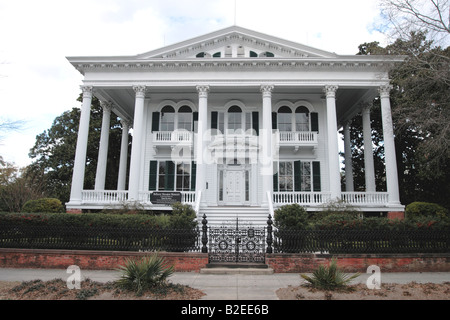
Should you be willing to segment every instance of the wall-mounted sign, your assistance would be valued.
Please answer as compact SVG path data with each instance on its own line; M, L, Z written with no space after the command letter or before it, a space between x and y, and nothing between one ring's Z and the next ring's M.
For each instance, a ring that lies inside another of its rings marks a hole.
M181 202L181 200L182 196L180 192L153 192L150 196L150 201L154 204L158 204L171 205L177 202Z

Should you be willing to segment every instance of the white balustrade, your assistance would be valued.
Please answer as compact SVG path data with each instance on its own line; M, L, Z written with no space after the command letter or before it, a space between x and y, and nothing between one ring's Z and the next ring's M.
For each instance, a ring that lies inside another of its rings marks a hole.
M386 192L341 192L341 199L345 202L350 204L361 205L386 205L389 200L389 194Z
M273 202L277 205L294 204L294 203L307 205L314 204L321 204L325 203L330 200L330 194L322 192L273 192Z
M82 190L82 202L87 203L122 203L128 200L128 191L108 190Z
M193 140L193 136L192 132L182 130L180 131L158 131L153 133L153 142L158 143L164 143L183 142L187 142L191 143Z
M317 133L315 132L291 132L279 131L279 141L281 142L304 143L317 143Z

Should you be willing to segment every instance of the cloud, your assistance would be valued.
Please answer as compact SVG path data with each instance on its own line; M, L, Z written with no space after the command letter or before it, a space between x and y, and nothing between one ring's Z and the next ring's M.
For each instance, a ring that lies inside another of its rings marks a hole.
M35 136L50 127L54 118L69 109L81 106L76 100L80 92L79 87L83 78L66 60L65 56L102 55L130 55L139 54L233 25L235 19L234 0L77 0L0 0L0 77L0 106L2 114L13 120L26 120L29 127L21 133L12 133L0 143L0 155L22 166L31 162L27 155L35 140ZM379 0L320 0L316 1L294 0L236 0L237 7L236 16L237 25L271 35L341 54L356 54L359 43L382 40L384 36L372 26L380 14L376 4Z

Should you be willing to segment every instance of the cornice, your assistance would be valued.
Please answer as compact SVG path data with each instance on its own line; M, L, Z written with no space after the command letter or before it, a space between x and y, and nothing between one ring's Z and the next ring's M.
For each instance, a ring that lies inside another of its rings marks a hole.
M323 59L314 58L310 59L259 59L239 59L235 58L231 59L226 59L222 58L212 59L159 60L127 61L70 61L80 73L105 71L122 72L163 71L174 72L172 71L219 70L228 71L234 69L241 71L244 70L258 70L262 69L269 70L328 70L366 70L385 71L389 70L396 64L403 61L403 58L393 57L386 59Z

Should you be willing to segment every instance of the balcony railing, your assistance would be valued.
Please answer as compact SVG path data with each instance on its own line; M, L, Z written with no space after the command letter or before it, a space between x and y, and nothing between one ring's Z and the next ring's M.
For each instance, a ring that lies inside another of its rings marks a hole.
M118 203L123 203L127 201L128 197L128 191L108 190L82 190L82 202L87 203L97 203L101 204Z
M296 150L302 147L309 147L316 148L318 145L318 137L317 132L296 132L276 131L276 142L279 147L292 147Z
M159 131L153 132L153 141L154 145L168 145L168 146L176 144L181 144L192 145L193 141L193 132L185 131L186 130L183 130L179 131Z

